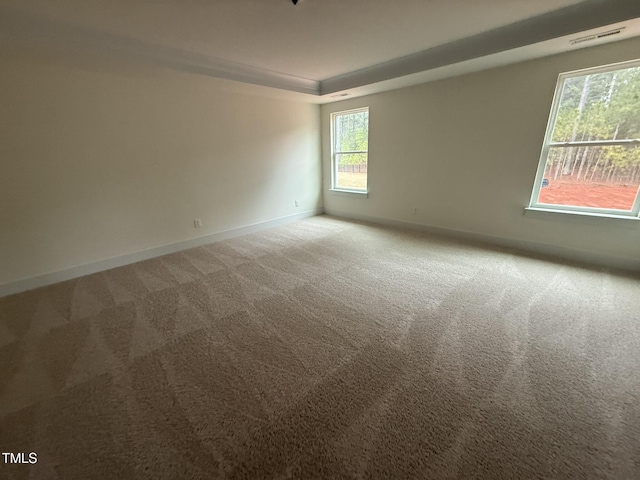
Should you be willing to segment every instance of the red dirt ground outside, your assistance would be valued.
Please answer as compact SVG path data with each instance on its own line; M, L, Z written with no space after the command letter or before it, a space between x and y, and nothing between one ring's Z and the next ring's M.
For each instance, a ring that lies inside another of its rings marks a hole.
M632 209L638 190L638 186L631 186L606 184L571 183L565 182L555 182L551 181L549 186L541 189L539 197L539 203L544 203L558 205L565 205L628 210Z

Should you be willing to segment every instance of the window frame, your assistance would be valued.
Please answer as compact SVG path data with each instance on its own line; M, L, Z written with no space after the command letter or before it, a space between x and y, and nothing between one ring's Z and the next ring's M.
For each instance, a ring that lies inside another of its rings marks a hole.
M330 130L331 152L331 191L358 194L369 194L369 149L369 117L367 117L367 151L336 151L336 119L340 116L365 112L370 113L369 106L355 108L331 113L331 126ZM365 153L367 157L367 187L364 189L341 187L337 185L337 170L338 166L336 160L337 155L344 154L359 154Z
M640 147L640 139L562 142L551 142L554 131L565 81L571 78L626 69L640 66L640 59L628 61L571 71L559 74L555 89L552 105L547 125L537 171L535 178L531 197L528 208L533 210L570 213L598 217L608 217L640 219L640 186L631 210L626 210L551 204L538 202L550 149L554 147L567 148L585 146L608 146L625 145L632 146L636 145Z

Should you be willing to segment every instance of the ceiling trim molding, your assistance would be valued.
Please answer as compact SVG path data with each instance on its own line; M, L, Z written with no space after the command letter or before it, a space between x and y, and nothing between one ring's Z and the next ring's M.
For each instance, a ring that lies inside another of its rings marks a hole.
M75 51L88 51L106 55L124 57L137 61L197 74L313 95L319 95L319 81L308 79L225 60L170 47L149 43L128 37L76 26L68 23L26 14L10 9L0 7L0 41L45 45L49 47Z
M589 0L584 2L462 39L346 74L320 81L320 94L325 95L426 71L466 61L549 40L640 17L640 0Z

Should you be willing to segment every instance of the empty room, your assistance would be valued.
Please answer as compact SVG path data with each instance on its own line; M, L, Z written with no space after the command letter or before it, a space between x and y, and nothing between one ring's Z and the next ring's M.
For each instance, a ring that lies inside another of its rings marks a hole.
M73 0L0 0L0 479L632 479L640 476L640 2L632 0Z

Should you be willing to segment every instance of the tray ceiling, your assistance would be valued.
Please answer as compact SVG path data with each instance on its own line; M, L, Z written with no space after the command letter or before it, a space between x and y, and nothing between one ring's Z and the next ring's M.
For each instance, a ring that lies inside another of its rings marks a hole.
M176 68L212 76L299 92L315 96L326 96L514 50L600 27L640 18L640 2L627 0L482 0L405 0L398 2L383 0L300 0L295 7L290 0L0 0L0 25L5 39L56 44L64 48L80 48L142 58ZM628 36L636 31L630 28L623 34Z

